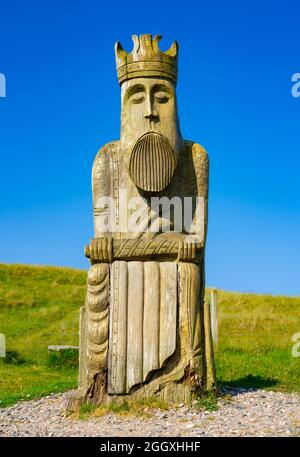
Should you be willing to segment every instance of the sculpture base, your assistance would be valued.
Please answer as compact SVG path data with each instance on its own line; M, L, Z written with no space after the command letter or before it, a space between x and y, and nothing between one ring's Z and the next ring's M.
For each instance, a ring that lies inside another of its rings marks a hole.
M189 407L200 391L186 384L173 383L167 385L156 393L153 393L152 389L147 388L147 385L142 387L131 394L123 395L110 395L106 393L103 395L100 402L98 398L98 392L94 392L94 396L89 396L88 393L83 390L79 389L68 394L67 406L66 407L67 411L72 412L76 411L84 404L89 404L97 406L97 405L104 404L108 405L112 402L117 403L122 403L125 401L130 401L141 400L145 398L152 398L154 397L173 406L174 406L184 403Z

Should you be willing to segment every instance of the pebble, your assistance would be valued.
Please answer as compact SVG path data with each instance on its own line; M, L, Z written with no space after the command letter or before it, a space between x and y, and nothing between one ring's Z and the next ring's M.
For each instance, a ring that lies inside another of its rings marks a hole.
M300 395L296 393L286 393L248 389L224 389L225 398L219 397L218 402L218 409L214 411L197 410L195 404L189 408L182 404L177 408L172 408L166 411L155 410L149 418L133 416L124 417L110 413L98 418L91 418L87 420L76 420L65 415L65 409L67 394L54 394L40 399L20 402L13 406L6 408L0 408L0 437L45 436L63 436L67 437L84 436L109 437L118 436L162 436L166 437L187 436L277 436L300 436Z

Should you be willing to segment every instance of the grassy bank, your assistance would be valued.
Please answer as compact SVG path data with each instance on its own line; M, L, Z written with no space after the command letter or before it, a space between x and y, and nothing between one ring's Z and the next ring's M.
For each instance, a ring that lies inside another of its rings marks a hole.
M19 265L0 265L0 332L6 336L6 347L9 356L7 361L0 359L0 406L11 404L20 399L27 399L65 390L76 387L77 379L77 369L49 366L48 353L47 349L49 345L58 345L63 344L78 345L78 312L80 307L84 302L86 272L71 269L50 267L39 267Z
M274 390L300 391L300 358L293 358L290 353L293 345L292 336L300 331L300 297L291 297L235 293L218 291L219 307L219 344L216 350L217 373L220 383L233 386L268 388Z
M10 405L18 400L31 398L76 387L77 379L77 369L69 367L49 366L47 346L62 344L78 345L78 320L79 308L84 302L86 272L77 270L63 268L16 265L0 265L0 332L5 335L9 358L0 360L0 406ZM300 331L300 298L278 297L264 295L244 294L219 291L219 346L216 350L217 372L219 383L231 386L242 386L294 391L300 391L300 358L291 358L292 335Z

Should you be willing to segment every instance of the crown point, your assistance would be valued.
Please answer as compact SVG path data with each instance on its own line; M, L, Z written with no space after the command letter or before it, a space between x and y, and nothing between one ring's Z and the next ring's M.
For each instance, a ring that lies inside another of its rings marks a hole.
M126 54L127 54L126 52L119 41L118 40L115 44L115 47L114 47L116 55L117 56L120 58L121 58Z
M171 46L165 53L166 54L172 57L176 57L178 53L178 44L176 40L175 39Z
M138 35L132 35L132 39L134 44L133 52L136 53L138 52L140 45L140 41Z
M115 44L115 48L114 46L115 52L116 64L117 68L126 60L127 54L127 53L123 48L120 42L118 40Z
M121 52L119 51L123 50L123 48L120 42L118 41L116 42L114 47L116 52Z

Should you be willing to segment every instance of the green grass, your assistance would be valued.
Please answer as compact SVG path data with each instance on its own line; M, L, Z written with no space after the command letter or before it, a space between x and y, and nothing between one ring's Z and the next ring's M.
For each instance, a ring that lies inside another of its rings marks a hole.
M100 417L108 413L118 414L124 416L133 416L149 418L153 416L153 411L158 409L163 410L168 410L169 406L166 402L156 397L147 397L149 398L134 399L136 400L131 399L119 401L115 400L108 404L104 404L96 406L91 404L85 404L80 407L79 410L71 414L70 417L84 420L96 417Z
M206 391L196 395L195 397L196 403L195 407L199 409L204 409L210 411L218 410L217 409L218 407L217 394L216 390L209 390L211 391Z
M72 348L66 349L65 347L64 351L60 352L50 352L50 353L47 360L47 366L51 368L57 369L59 368L63 369L68 368L78 368L78 362L79 362L78 358L79 354L78 349L70 349Z
M48 345L78 345L78 326L79 308L84 303L86 272L67 268L24 266L0 264L0 333L5 334L9 357L5 360L0 359L0 406L7 406L21 399L28 399L77 387L77 371L71 359L57 361L49 358L47 349ZM216 351L217 373L220 385L262 388L277 390L300 391L300 358L291 358L292 335L300 331L300 298L235 293L219 291L219 347Z
M38 364L33 364L29 363L21 366L9 365L1 363L0 368L1 377L0 384L0 406L9 406L20 400L26 400L64 391L76 387L77 374L77 370L73 369L56 370L45 367L42 363Z
M74 366L74 355L64 360L55 360L55 354L49 356L47 349L49 345L78 345L78 316L80 306L84 303L86 272L64 268L27 266L23 265L2 265L0 267L0 332L6 336L6 344L9 358L0 360L0 406L6 406L12 404L21 399L27 399L75 388L77 383L77 370Z
M293 358L290 353L293 345L292 338L293 334L300 332L300 297L291 297L238 293L218 291L219 327L219 344L215 351L218 381L220 385L260 388L285 391L300 391L300 358Z

